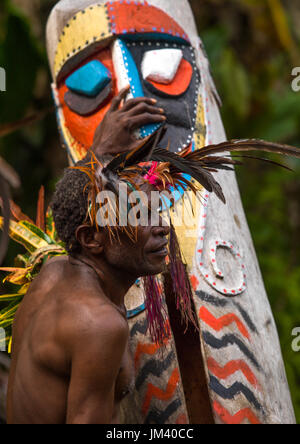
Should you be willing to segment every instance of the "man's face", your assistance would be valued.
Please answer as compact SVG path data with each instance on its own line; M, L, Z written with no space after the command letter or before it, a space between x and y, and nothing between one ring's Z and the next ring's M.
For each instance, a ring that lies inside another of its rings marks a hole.
M148 225L136 227L137 231L136 240L131 239L124 231L119 230L117 237L112 240L107 233L104 248L104 258L109 265L123 271L136 278L144 276L155 275L163 272L166 265L166 258L169 253L168 248L168 237L170 230L169 226L165 226L161 217L157 217L158 224L151 224L151 215L149 209L149 214ZM151 192L156 191L151 185L145 184L139 188L147 197L151 208Z

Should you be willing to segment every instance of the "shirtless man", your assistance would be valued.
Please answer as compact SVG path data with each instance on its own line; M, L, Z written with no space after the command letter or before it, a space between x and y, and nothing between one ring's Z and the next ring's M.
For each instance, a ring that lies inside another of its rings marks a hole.
M84 223L87 211L88 201L82 193L88 176L77 170L67 170L62 180L58 185L52 204L58 233L66 245L69 256L49 261L32 284L19 309L14 322L12 360L8 392L7 416L9 424L113 424L119 421L118 415L120 402L129 391L133 383L134 371L128 347L129 332L123 298L139 276L159 274L164 269L167 252L166 247L169 228L160 226L138 227L137 242L131 241L124 233L120 233L121 243L116 240L111 243L106 229L98 231ZM150 99L136 99L129 101L119 110L120 105L128 90L124 90L114 101L107 117L95 137L94 151L98 154L118 152L132 148L136 142L132 133L139 126L166 120L162 113Z

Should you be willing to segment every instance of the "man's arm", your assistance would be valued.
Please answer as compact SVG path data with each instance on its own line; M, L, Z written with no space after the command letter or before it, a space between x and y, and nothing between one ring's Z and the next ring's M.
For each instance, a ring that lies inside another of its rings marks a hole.
M67 415L66 420L67 424L110 424L113 418L115 403L115 387L123 356L126 349L128 338L128 324L115 309L109 306L104 306L100 316L91 316L84 311L83 316L78 321L76 329L69 337L67 346L70 352L71 368L71 374L67 402Z

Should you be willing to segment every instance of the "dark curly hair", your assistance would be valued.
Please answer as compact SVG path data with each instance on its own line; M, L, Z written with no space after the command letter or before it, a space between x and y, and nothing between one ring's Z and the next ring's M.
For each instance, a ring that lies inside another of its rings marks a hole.
M89 181L88 175L76 169L69 168L65 170L63 177L57 184L55 193L53 197L51 205L56 229L60 240L64 242L67 252L71 255L81 252L81 247L75 236L76 229L85 221L88 210L88 190L85 189ZM84 160L77 163L76 166L86 165L90 160L88 155Z

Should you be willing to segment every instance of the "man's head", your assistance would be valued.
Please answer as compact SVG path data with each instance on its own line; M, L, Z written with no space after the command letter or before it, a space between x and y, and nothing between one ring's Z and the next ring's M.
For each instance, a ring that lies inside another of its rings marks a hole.
M134 277L148 276L161 273L164 269L168 252L168 242L167 238L170 230L168 226L163 226L162 220L158 218L159 223L151 226L151 216L148 223L143 226L132 227L131 231L136 233L134 237L128 235L128 231L117 227L97 227L91 223L88 217L89 203L89 195L88 191L89 177L83 172L77 169L67 169L62 179L58 184L52 203L53 216L58 235L65 244L66 249L71 256L81 256L92 257L98 261L103 261L111 268L116 268ZM140 184L137 178L137 186L140 192L149 199L150 204L151 192L156 189L148 183ZM84 167L86 163L80 161L77 166Z

